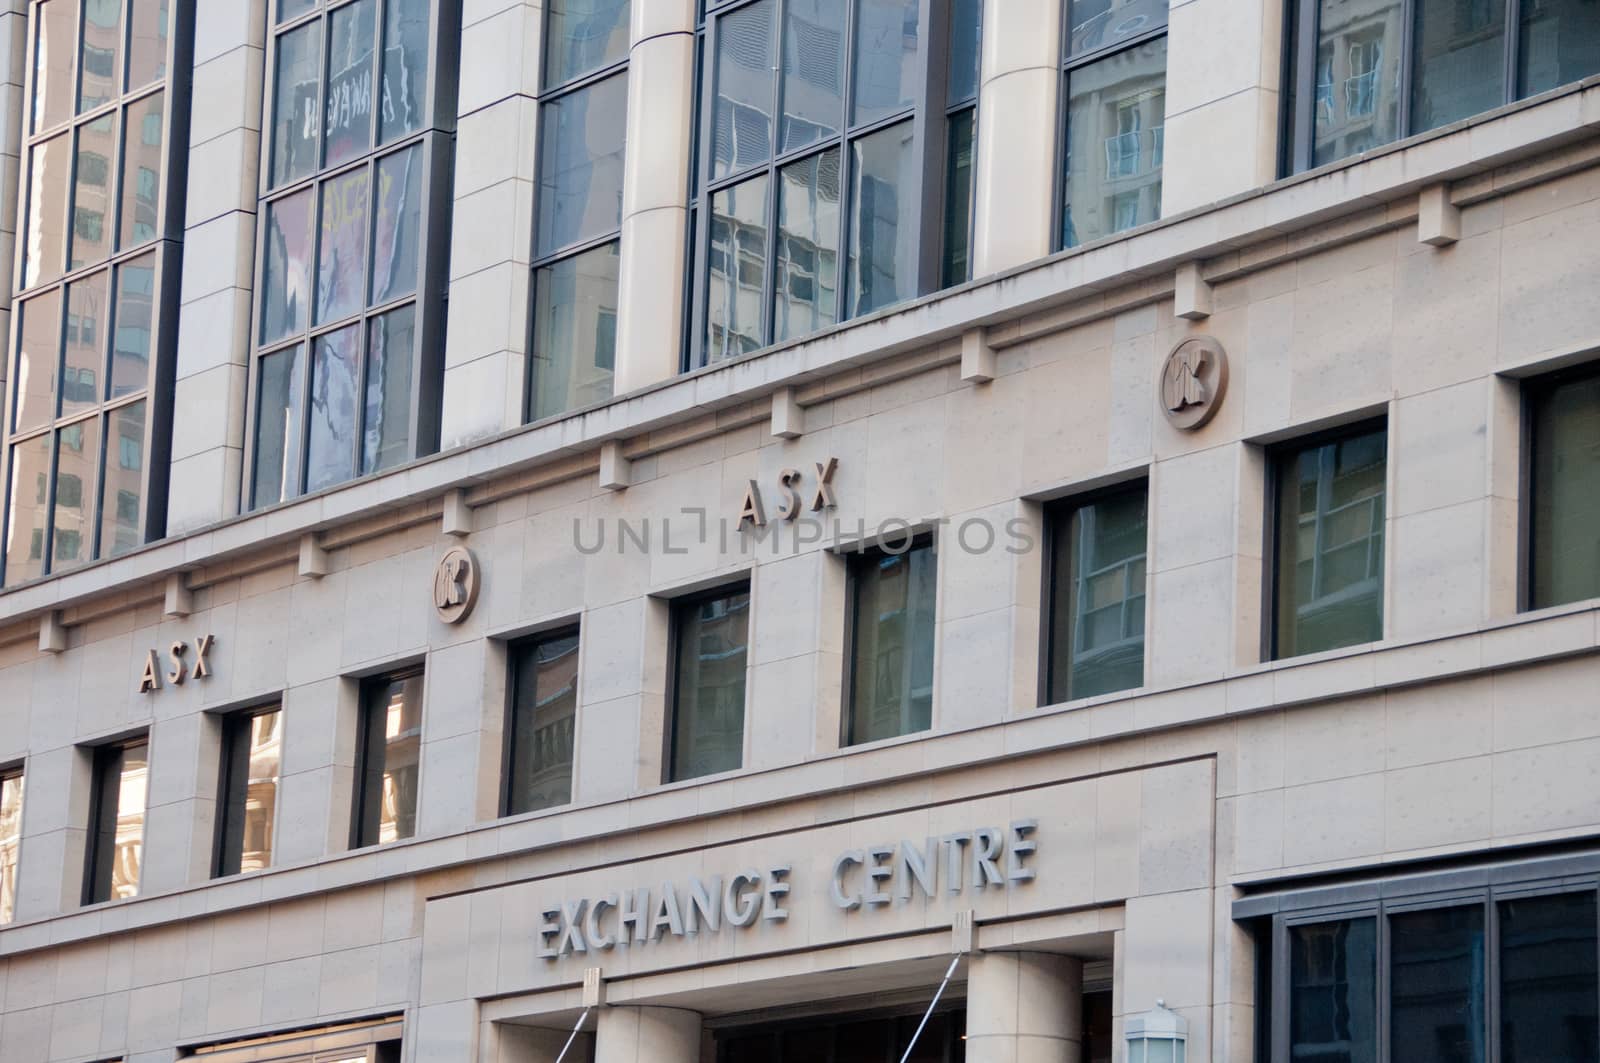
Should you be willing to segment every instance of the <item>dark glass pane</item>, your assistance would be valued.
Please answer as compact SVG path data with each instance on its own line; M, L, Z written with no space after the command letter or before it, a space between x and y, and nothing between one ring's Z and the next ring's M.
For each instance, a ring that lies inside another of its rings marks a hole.
M973 190L973 166L976 108L969 108L951 116L948 121L945 210L941 270L941 286L948 287L962 283L970 278L970 239Z
M224 876L260 870L271 866L277 793L281 758L281 710L276 709L254 715L230 718L225 723L223 807L220 811L222 826L218 872Z
M889 1063L895 1022L891 1019L870 1018L846 1022L836 1022L833 1029L835 1049L831 1063ZM895 1053L893 1058L898 1059L899 1053Z
M314 10L318 0L277 0L277 19L280 23Z
M356 429L357 392L361 345L361 326L357 324L316 338L312 368L306 491L311 492L350 479L354 472L354 444Z
M620 74L542 106L543 135L539 190L538 255L544 255L562 247L618 230L621 222L627 95L627 74Z
M1600 595L1600 375L1554 386L1537 394L1530 408L1533 438L1531 508L1531 554L1530 608L1542 608Z
M884 118L911 107L922 94L918 84L919 20L919 0L858 0L855 42L852 125L861 125Z
M12 474L6 524L5 585L10 586L41 576L44 570L43 551L47 512L48 484L51 436L47 433L14 444L11 448Z
M1378 0L1360 7L1340 0L1320 0L1315 79L1313 165L1320 165L1386 144L1399 137L1400 85L1403 18L1402 0Z
M1600 975L1597 965L1596 895L1592 888L1583 892L1500 901L1499 912L1501 1060L1505 1063L1593 1063L1600 1058L1600 1016L1597 1012Z
M252 509L297 496L300 492L303 402L303 346L298 346L263 357L259 369L259 400L254 447Z
M156 256L150 253L125 263L116 269L117 288L111 361L111 398L118 398L144 389L148 386L153 327Z
M1504 54L1505 0L1456 0L1451 4L1425 3L1416 4L1415 50L1411 106L1411 134L1420 133L1501 105L1505 100Z
M26 237L23 286L27 288L56 279L64 272L66 242L65 219L66 200L70 186L71 134L64 133L33 148L28 190L28 223Z
M774 342L818 331L837 320L840 163L840 150L835 147L784 168L779 177L777 272L774 317Z
M77 110L80 114L100 106L119 94L118 77L118 60L122 45L122 0L84 0L82 34L80 40L81 75Z
M1379 640L1383 631L1382 592L1385 508L1386 428L1365 434L1283 453L1278 460L1276 651L1280 658Z
M1074 508L1053 537L1053 578L1050 626L1050 701L1059 702L1137 687L1143 684L1147 531L1147 493L1143 484L1136 489Z
M783 117L781 150L791 150L837 134L843 115L843 80L846 45L844 30L848 20L846 0L791 0L786 9L783 33Z
M713 362L754 351L763 345L761 310L767 271L767 203L768 179L763 175L713 194L708 255L708 289L706 301L706 362Z
M1062 247L1073 247L1158 219L1161 215L1167 47L1165 36L1072 71L1068 78L1067 175L1062 213Z
M359 806L360 818L356 846L381 844L414 836L416 827L417 790L424 677L418 673L409 677L371 681L364 685L363 769Z
M733 11L717 19L716 94L713 117L711 175L713 180L769 159L772 135L775 0L762 1Z
M1107 47L1162 27L1168 20L1169 0L1068 0L1070 8L1068 55L1073 56Z
M269 186L274 187L310 174L316 169L319 120L319 91L321 60L321 21L312 21L278 37L275 64L273 122L271 133L271 162Z
M618 298L619 243L612 242L536 270L534 340L531 420L537 420L608 399L612 395Z
M742 763L745 681L748 647L750 597L746 589L726 596L675 604L672 611L675 642L672 743L669 782L737 769Z
M907 121L853 141L851 214L848 233L850 274L846 317L856 317L914 297L917 293L917 243L919 200L916 145L912 121Z
M1484 915L1482 906L1474 905L1390 915L1390 1059L1418 1063L1483 1063L1487 1058L1487 1008Z
M99 551L101 557L116 557L142 544L143 536L140 515L145 469L145 402L140 401L112 410L109 415L104 480L101 491L100 520L101 535Z
M61 380L61 415L68 416L92 408L102 400L105 384L103 376L108 322L110 270L103 270L67 285L67 315L65 323L64 364Z
M851 683L847 745L924 731L931 726L935 607L935 558L931 545L921 545L899 554L871 552L849 558L853 588L853 625L851 635Z
M93 556L95 531L93 505L96 494L97 470L100 457L100 418L90 417L58 429L57 437L51 568L52 573L61 572L90 560Z
M38 35L35 55L34 76L33 127L35 132L51 127L69 118L73 112L73 82L75 70L78 0L49 0L37 9Z
M977 98L981 68L981 48L982 0L950 0L950 29L947 82L947 104L951 105Z
M375 87L374 54L377 0L356 0L333 10L331 17L327 81L324 164L329 168L359 156L371 146Z
M413 369L415 354L415 305L407 305L371 321L367 370L361 472L367 474L400 465L411 456L410 422Z
M1289 928L1290 963L1289 980L1289 1058L1324 1063L1377 1063L1376 927L1374 918L1368 917Z
M129 89L135 89L148 85L165 77L170 21L169 0L132 0L132 10L127 84Z
M113 194L111 169L115 148L115 120L108 114L77 128L76 151L70 254L71 270L106 260L111 255Z
M1537 3L1524 2L1521 6L1521 50L1518 67L1518 97L1525 97L1600 73L1600 12L1590 0L1541 0Z
M137 895L142 864L142 843L148 782L148 744L142 741L113 752L107 769L100 777L103 788L100 798L102 805L100 850L96 875L99 885L95 901L126 899Z
M383 69L379 117L380 143L385 143L424 127L429 119L425 111L428 85L429 43L429 6L426 0L389 0L385 14L382 63Z
M58 287L29 300L21 306L22 319L16 371L11 384L16 403L15 430L22 431L42 426L55 416L56 384L60 355L62 294Z
M361 311L366 305L366 246L368 237L369 185L367 169L361 167L321 184L320 236L318 250L316 322L320 324L340 319Z
M546 87L559 84L627 57L630 40L630 0L551 0L546 14L544 83Z
M513 650L514 684L507 800L507 814L517 814L566 804L571 801L579 641L577 632L522 643Z
M311 298L312 212L313 190L305 189L268 205L264 235L263 264L263 289L260 334L261 343L269 343L305 329Z
M163 117L164 93L156 93L133 104L126 112L123 145L120 232L120 248L127 249L152 240L157 237L163 162Z
M418 282L418 256L420 237L420 205L423 170L420 145L384 158L378 164L378 199L372 275L372 305L380 305L415 292Z

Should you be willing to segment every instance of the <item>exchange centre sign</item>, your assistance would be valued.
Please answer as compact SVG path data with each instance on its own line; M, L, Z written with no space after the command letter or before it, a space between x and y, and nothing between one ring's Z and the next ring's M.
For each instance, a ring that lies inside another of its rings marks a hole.
M540 956L548 960L698 934L751 927L759 921L786 922L792 864L774 863L727 875L662 883L568 901L541 911ZM841 910L874 909L945 895L959 895L967 891L1005 890L1035 879L1036 819L1016 821L1006 828L986 827L940 835L917 843L908 840L841 851L833 861L829 880L821 886L832 905Z

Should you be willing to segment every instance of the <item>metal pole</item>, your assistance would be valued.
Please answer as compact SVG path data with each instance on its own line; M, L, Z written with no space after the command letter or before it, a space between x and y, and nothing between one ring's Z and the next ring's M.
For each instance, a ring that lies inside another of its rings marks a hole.
M555 1063L561 1063L570 1048L574 1042L577 1035L581 1030L591 1009L585 1006L572 1032L557 1057Z
M926 1025L956 969L962 956L958 954L953 958L939 987L900 1060L900 1063L907 1063Z

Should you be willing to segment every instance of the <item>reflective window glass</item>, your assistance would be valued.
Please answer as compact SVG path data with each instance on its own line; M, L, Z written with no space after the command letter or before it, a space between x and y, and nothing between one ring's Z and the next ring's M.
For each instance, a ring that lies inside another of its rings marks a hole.
M1319 28L1316 58L1313 149L1315 166L1394 141L1400 134L1400 80L1402 51L1403 0L1377 0L1364 6L1355 6L1340 0L1319 0Z
M258 403L254 448L252 509L299 495L303 424L301 418L303 383L303 346L297 345L291 349L264 356L259 362Z
M21 818L24 777L19 771L0 775L0 925L9 922L14 918L21 835Z
M976 108L969 108L951 116L948 121L944 230L941 261L941 283L945 288L965 282L971 276L970 253Z
M275 708L268 711L230 717L223 722L222 781L222 806L216 874L223 877L271 867L282 747L281 710Z
M354 325L320 336L315 340L312 367L307 454L306 492L312 492L349 479L354 472L357 398L361 351L361 326Z
M1073 247L1143 224L1161 217L1167 42L1163 37L1072 70L1068 76L1066 181L1062 215L1062 247Z
M51 436L47 433L11 444L10 496L6 518L5 541L5 582L8 587L44 574L44 541L46 526Z
M385 13L382 62L383 75L379 105L380 142L385 143L425 127L428 123L426 108L428 72L429 0L389 0Z
M1069 31L1068 54L1074 56L1111 47L1167 25L1169 0L1069 0Z
M1418 3L1415 10L1414 49L1411 94L1411 134L1421 133L1492 108L1504 102L1505 0L1465 0L1453 4Z
M119 248L131 248L157 238L163 160L162 123L165 93L156 93L127 108L123 144L120 230Z
M111 356L111 399L120 398L148 387L154 322L156 256L153 252L125 262L115 270L117 288Z
M274 101L270 151L270 185L274 187L306 176L316 169L319 126L319 97L321 58L321 23L312 21L276 38L276 59L273 83Z
M762 301L766 287L767 255L766 211L768 179L763 175L712 194L711 207L705 350L709 363L751 352L762 346Z
M369 222L369 182L367 168L361 167L327 181L320 185L321 198L318 247L316 320L318 324L339 320L362 310L366 305L367 268L365 259Z
M21 305L22 318L15 375L12 381L12 394L16 403L14 427L18 431L24 431L45 425L55 416L56 382L59 366L62 315L62 290L58 288L37 295Z
M1532 388L1528 410L1531 430L1530 553L1529 607L1537 609L1600 596L1600 373L1560 379Z
M78 105L78 113L94 110L119 94L118 65L122 42L122 0L83 0L82 31L79 41L81 66Z
M918 57L921 40L919 29L919 0L857 0L852 118L852 125L861 125L882 119L913 106L921 92L918 81Z
M62 372L60 414L66 416L95 407L102 399L105 386L104 373L108 323L110 271L103 270L67 285L67 313L65 323L64 363Z
M977 97L980 77L981 49L982 0L950 0L950 24L947 81L947 103L953 105Z
M422 171L421 147L414 146L379 160L377 171L378 194L372 269L372 305L381 305L415 292L418 281Z
M1499 923L1500 1059L1517 1063L1592 1063L1600 1057L1600 973L1595 890L1504 900L1497 905Z
M1049 698L1054 703L1143 686L1147 537L1147 487L1142 485L1060 512L1052 532Z
M927 730L931 725L935 608L935 557L931 543L923 543L897 553L874 549L848 558L853 601L850 634L850 683L845 745L857 744Z
M774 313L774 342L814 332L837 321L840 187L840 151L836 146L780 170L778 214L777 278Z
M130 90L141 88L165 77L170 20L169 0L132 0L127 86Z
M101 494L99 556L116 557L142 544L142 506L146 468L145 451L145 401L139 401L110 410L107 419L107 443Z
M307 189L268 204L262 251L263 294L260 315L260 341L268 343L303 330L306 326L311 297L312 212L313 192Z
M742 764L750 597L746 586L732 592L674 603L672 613L674 646L671 752L667 781L677 781L737 769Z
M371 321L367 365L361 474L369 474L401 464L411 456L410 424L411 396L415 357L415 307L409 304Z
M628 54L631 0L550 0L546 17L544 83L546 87L557 85L624 59Z
M914 297L917 291L917 232L919 209L918 161L913 124L907 121L853 141L851 217L848 230L850 275L848 293L848 314L853 318Z
M1378 1055L1376 919L1370 917L1289 927L1289 1017L1290 1057L1329 1063L1377 1063Z
M843 110L843 85L846 50L847 0L790 0L785 9L783 32L783 122L780 151L793 150L838 133Z
M776 0L762 0L718 19L715 62L716 94L713 113L711 176L715 179L767 160L771 155L775 52Z
M107 259L111 253L113 192L112 187L112 165L115 149L115 120L110 114L78 127L76 138L76 151L72 217L70 268L75 270Z
M66 199L71 188L70 171L73 136L64 133L33 147L28 190L28 220L25 253L23 287L28 288L54 280L64 273L66 241Z
M94 755L94 817L89 839L89 855L84 897L85 904L130 898L138 894L142 864L142 849L148 777L148 744L143 740L122 745L97 748Z
M563 805L571 801L580 635L574 630L534 639L512 646L513 683L509 745L506 814L513 815Z
M1588 0L1540 0L1536 3L1523 2L1520 6L1522 37L1518 68L1518 97L1526 97L1600 73L1600 15Z
M537 420L608 399L612 395L615 354L620 243L612 242L538 269L535 275L535 309L531 419Z
M49 0L38 7L38 26L34 73L33 127L36 132L52 127L70 117L73 112L73 85L76 61L76 34L79 0Z
M277 0L277 18L280 23L287 21L311 11L315 9L318 0Z
M619 229L621 221L627 94L627 74L620 74L586 88L562 96L540 108L543 136L540 170L537 254L542 256L566 246Z
M408 838L416 834L417 790L424 677L420 671L399 676L378 677L362 683L362 717L355 827L352 833L353 849Z
M1396 914L1389 917L1390 1060L1412 1063L1483 1063L1487 1058L1487 965L1483 907L1477 904Z
M376 90L374 52L376 37L377 0L355 0L331 11L325 104L325 125L324 166L333 167L359 155L372 146L373 109Z
M61 572L90 560L94 547L93 501L96 497L97 475L100 453L99 417L90 417L61 427L56 433L56 459L52 529L51 572Z

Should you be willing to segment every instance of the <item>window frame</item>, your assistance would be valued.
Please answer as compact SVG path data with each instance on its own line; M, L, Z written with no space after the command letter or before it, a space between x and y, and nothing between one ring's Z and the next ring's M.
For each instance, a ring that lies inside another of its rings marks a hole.
M447 0L426 0L429 14L428 81L420 127L380 144L385 19L392 5L405 0L374 0L374 101L369 118L369 144L359 154L332 165L325 164L329 47L334 13L364 0L312 0L311 10L281 21L277 16L279 0L268 0L255 219L245 425L239 505L241 513L260 512L394 470L438 450L442 411L446 301L448 292L461 5ZM366 396L372 334L379 322L410 305L414 312L407 428L410 452L391 467L364 473L360 465L367 423ZM310 410L317 340L353 327L358 329L350 476L308 491ZM368 206L364 230L360 306L340 317L318 323L315 293L322 241L321 215L325 189L363 169L367 174ZM284 38L311 25L318 25L316 162L308 173L273 185L273 125L277 100L278 51ZM417 220L417 270L415 290L379 304L372 303L373 264L368 254L376 247L379 208L378 166L415 148L422 157ZM270 341L262 341L268 225L272 207L303 193L310 196L306 260L312 290L302 326ZM262 363L271 356L293 352L300 348L297 467L291 475L296 489L256 506L256 453L262 413Z
M351 806L351 820L348 850L353 851L401 843L418 834L416 821L411 835L387 843L375 836L381 831L381 780L378 787L376 812L368 805L373 799L366 782L374 745L387 750L387 742L375 722L376 690L411 679L426 680L426 669L423 661L363 676L358 680L355 758ZM421 761L421 737L425 722L425 701L418 711L418 778L420 783ZM419 784L413 819L419 821L421 806ZM371 818L374 837L367 839L365 829ZM384 763L387 771L388 760L385 754Z
M1524 379L1520 382L1520 450L1518 466L1519 496L1517 511L1518 523L1518 549L1516 607L1519 613L1558 607L1569 603L1535 604L1534 595L1537 582L1535 539L1540 533L1535 504L1539 481L1537 474L1537 434L1536 427L1540 404L1563 386L1600 380L1600 361L1589 361Z
M745 766L745 754L750 734L748 727L749 691L749 670L753 663L754 647L751 638L754 605L753 576L747 573L739 578L720 583L713 587L673 597L667 603L669 613L668 626L666 681L666 724L663 730L663 743L661 776L663 785L706 779L726 772L711 773L707 775L679 775L675 770L676 766L674 754L680 721L679 656L682 646L683 629L682 618L684 613L705 603L744 594L749 601L746 623L746 682L741 708L741 745L739 766L727 771L741 771Z
M571 771L572 791L567 802L542 809L515 810L513 806L514 768L518 744L516 724L520 661L523 654L543 644L570 638L576 640L575 652L579 654L578 679L582 677L582 625L580 620L533 632L509 642L506 646L506 686L501 763L501 780L498 811L500 818L531 814L570 807L576 799L578 741L577 724L581 703L574 706L574 727Z
M977 108L981 93L981 71L977 95L952 105L947 96L952 0L918 0L919 42L915 83L922 88L910 107L860 124L851 122L856 68L855 31L863 0L847 0L840 91L840 130L787 151L778 150L783 124L784 27L789 0L770 0L773 5L772 111L766 160L714 179L711 174L717 97L717 48L725 17L768 0L703 0L696 25L697 51L694 130L689 193L686 337L680 367L685 373L738 358L857 320L876 316L941 289L950 117L969 106L974 109L974 180L968 220L968 279L975 229ZM852 147L877 133L911 121L913 150L917 158L918 215L914 289L907 299L852 317L848 312L850 244ZM822 329L781 340L775 339L774 304L777 298L780 188L784 169L822 156L832 149L839 153L840 187L834 322ZM764 210L764 257L758 344L754 350L713 360L706 346L710 276L712 200L716 194L762 177L768 182Z
M938 637L938 581L939 575L937 537L932 531L918 532L914 530L906 533L907 546L897 553L888 549L885 541L862 545L849 551L846 557L845 599L846 604L843 645L843 685L841 693L839 742L842 749L905 738L909 735L930 734L938 727L936 704L930 706L930 723L926 731L912 731L881 739L859 740L854 739L856 709L855 696L855 660L856 638L859 630L860 592L860 568L886 556L904 557L921 548L929 548L934 566L934 648L937 655ZM938 680L937 661L935 659L933 682L935 704Z
M7 378L14 383L26 309L57 292L59 300L53 367L52 412L42 425L20 430L15 425L22 398L16 387L0 388L5 397L0 435L0 513L10 516L16 447L43 438L48 444L40 574L6 585L7 535L0 535L0 586L10 589L57 575L53 562L59 439L64 429L93 422L99 434L91 496L84 510L92 529L83 558L58 570L67 572L105 558L102 539L109 428L118 413L143 401L145 405L142 445L141 498L136 522L141 546L165 537L185 218L168 207L186 200L191 79L183 74L193 66L194 0L173 0L169 9L164 75L139 86L129 88L133 0L117 0L121 24L116 93L96 107L76 110L83 80L82 43L85 4L80 0L27 0L18 192L14 204L17 237L11 264L14 292L8 329ZM115 357L117 296L124 268L147 255L154 258L150 313L149 361L142 390L110 397L110 378L98 382L93 408L61 412L70 286L105 274L108 287L101 367L109 367ZM121 247L128 116L155 96L162 96L162 174L157 185L157 224L151 238ZM109 210L104 221L108 256L75 269L71 267L79 131L105 118L113 119L114 146L107 176ZM61 137L68 153L62 223L61 273L26 286L27 234L32 204L29 174L35 152ZM51 126L35 126L34 109L42 6L46 3L74 4L70 114Z
M102 743L88 748L91 760L91 784L81 903L83 907L118 901L110 895L116 851L116 820L120 813L120 792L123 760L127 751L143 747L146 757L147 793L140 842L141 852L139 881L130 900L136 898L141 890L145 864L143 853L148 823L148 781L151 769L151 733L142 731L126 737ZM108 801L113 783L117 789L117 801ZM109 847L103 842L109 832ZM107 895L100 896L102 884Z
M282 702L274 701L227 713L220 718L221 734L217 812L213 834L212 879L228 878L247 873L239 869L227 869L232 862L230 833L233 792L240 759L238 747L243 747L246 793L248 789L248 773L250 726L258 717L274 713L279 715L279 740L282 741L284 721ZM272 852L276 853L278 821L277 811L281 798L282 767L280 754L278 786L274 796ZM238 841L243 842L243 808L241 804Z

